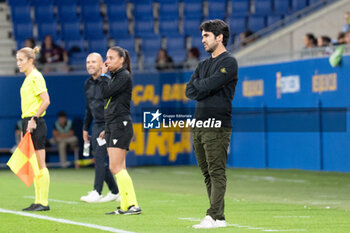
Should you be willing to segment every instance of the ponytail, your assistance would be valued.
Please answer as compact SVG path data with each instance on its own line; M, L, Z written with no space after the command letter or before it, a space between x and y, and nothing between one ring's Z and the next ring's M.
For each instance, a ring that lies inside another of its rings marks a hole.
M37 46L33 48L33 52L36 54L38 54L40 51L40 47Z
M125 54L124 63L123 65L127 67L126 68L130 73L131 75L132 73L130 61L130 57L128 51L129 50L124 49Z

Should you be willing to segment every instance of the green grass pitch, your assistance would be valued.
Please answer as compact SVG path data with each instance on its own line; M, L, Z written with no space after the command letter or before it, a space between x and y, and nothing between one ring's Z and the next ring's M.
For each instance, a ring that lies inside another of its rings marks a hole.
M190 226L199 223L198 219L202 219L208 206L208 201L203 180L198 167L141 167L128 169L134 183L139 204L144 212L140 215L136 216L103 215L119 206L117 202L87 204L79 201L80 197L92 189L94 173L93 168L75 169L50 169L51 185L49 198L51 211L34 214L83 223L94 224L137 233L149 233L224 232L247 233L270 232L345 233L350 233L350 174L343 173L314 172L294 170L271 170L227 169L227 187L225 211L226 219L230 226L218 229L194 229ZM0 212L0 233L74 232L107 232L97 229L6 213ZM0 174L0 209L6 210L19 211L33 202L34 190L33 186L28 188L8 169L1 169ZM105 184L103 194L108 191Z

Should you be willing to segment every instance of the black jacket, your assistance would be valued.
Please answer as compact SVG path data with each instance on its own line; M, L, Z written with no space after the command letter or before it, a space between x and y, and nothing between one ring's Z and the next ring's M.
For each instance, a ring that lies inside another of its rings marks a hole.
M209 118L214 118L222 121L222 127L232 127L232 103L238 78L238 68L236 60L227 51L214 58L211 57L199 63L189 82L186 87L186 96L189 98L197 101L196 107L195 118L198 120L206 120Z
M101 89L103 98L105 102L104 111L105 120L107 124L113 122L118 119L130 119L130 106L132 91L132 83L131 74L124 68L122 68L117 71L111 74L111 80L104 76L103 76L98 79Z
M84 88L85 90L86 108L84 120L83 129L84 130L88 131L90 127L92 120L94 120L94 122L98 124L102 124L105 122L104 117L104 102L102 94L101 88L98 84L98 81L93 79L92 76L85 81Z

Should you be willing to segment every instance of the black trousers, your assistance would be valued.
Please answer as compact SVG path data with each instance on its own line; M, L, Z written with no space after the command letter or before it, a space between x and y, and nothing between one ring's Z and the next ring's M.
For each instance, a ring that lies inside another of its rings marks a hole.
M106 145L100 146L98 144L96 139L98 138L100 133L104 130L105 126L105 123L99 124L94 123L92 130L92 139L91 137L92 150L94 151L95 167L95 175L94 188L100 195L102 192L104 181L106 182L110 191L114 194L120 193L119 192L115 179L109 168L108 159L108 157Z

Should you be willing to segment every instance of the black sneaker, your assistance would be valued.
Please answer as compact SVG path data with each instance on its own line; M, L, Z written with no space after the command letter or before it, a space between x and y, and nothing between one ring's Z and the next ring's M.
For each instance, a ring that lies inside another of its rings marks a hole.
M120 207L116 207L118 208L114 211L105 213L107 215L113 215L120 214L120 210L121 212Z
M28 207L21 210L24 211L34 211L32 210L36 208L38 204L33 204L35 203L32 204Z
M48 206L44 206L41 204L37 204L36 207L31 211L49 211L50 209L49 204Z
M140 212L142 212L140 207L137 207L133 205L129 207L127 211L119 210L119 214L128 215L137 215L142 213Z

